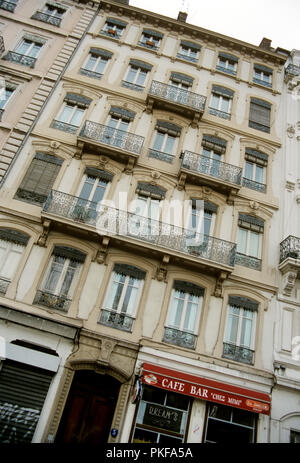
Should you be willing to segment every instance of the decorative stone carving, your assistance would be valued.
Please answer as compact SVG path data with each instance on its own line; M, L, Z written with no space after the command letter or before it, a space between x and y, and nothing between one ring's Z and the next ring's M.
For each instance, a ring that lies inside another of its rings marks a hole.
M249 206L252 210L257 211L259 208L259 204L257 202L253 201L249 201Z
M295 285L295 283L297 276L297 272L293 271L289 271L285 273L283 277L283 294L288 295L286 296L291 296L292 291Z
M103 340L101 344L101 348L100 352L99 361L108 365L109 364L111 355L113 350L117 343L111 340Z
M218 278L217 278L214 292L214 296L217 297L223 297L223 283L227 277L228 276L226 272L221 272Z
M96 258L97 263L102 264L105 262L106 257L109 243L110 239L107 237L103 237L102 242L97 253Z
M293 137L295 134L295 128L292 124L288 124L287 127L287 134L289 138L293 138Z
M167 266L169 262L170 258L170 256L166 255L164 255L160 265L159 266L157 270L156 277L158 281L164 281L166 280L167 272Z
M37 241L37 244L42 247L43 247L47 244L46 243L48 236L51 223L51 221L46 219L44 219L43 222L43 231L41 235L39 237Z

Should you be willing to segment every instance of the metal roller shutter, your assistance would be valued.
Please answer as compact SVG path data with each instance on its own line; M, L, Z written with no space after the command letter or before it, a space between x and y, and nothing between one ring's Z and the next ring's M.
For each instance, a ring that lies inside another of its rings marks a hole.
M53 373L45 370L12 361L5 361L0 372L0 443L31 443L49 387Z

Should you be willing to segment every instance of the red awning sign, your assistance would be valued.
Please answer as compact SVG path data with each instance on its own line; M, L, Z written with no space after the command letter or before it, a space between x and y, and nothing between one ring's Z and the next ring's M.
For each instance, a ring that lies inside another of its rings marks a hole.
M193 397L196 398L230 406L258 413L266 414L270 414L270 405L271 401L269 395L264 393L244 388L223 383L213 380L192 375L145 363L144 362L142 382L146 384Z

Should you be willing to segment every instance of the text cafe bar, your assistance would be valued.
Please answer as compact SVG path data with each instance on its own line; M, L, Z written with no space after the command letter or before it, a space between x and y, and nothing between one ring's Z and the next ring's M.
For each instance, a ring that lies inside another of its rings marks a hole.
M213 380L192 375L145 363L144 362L143 367L142 383L188 396L246 410L253 412L269 415L271 400L268 394L236 386L231 385Z

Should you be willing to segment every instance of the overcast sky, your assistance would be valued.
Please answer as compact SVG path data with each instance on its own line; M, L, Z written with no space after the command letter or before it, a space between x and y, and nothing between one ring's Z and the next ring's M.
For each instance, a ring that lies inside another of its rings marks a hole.
M272 40L272 48L280 47L289 50L296 49L300 49L300 0L187 0L129 0L130 5L167 16L176 19L179 11L184 11L188 13L187 22L190 24L221 33L258 46L262 38L265 37Z

